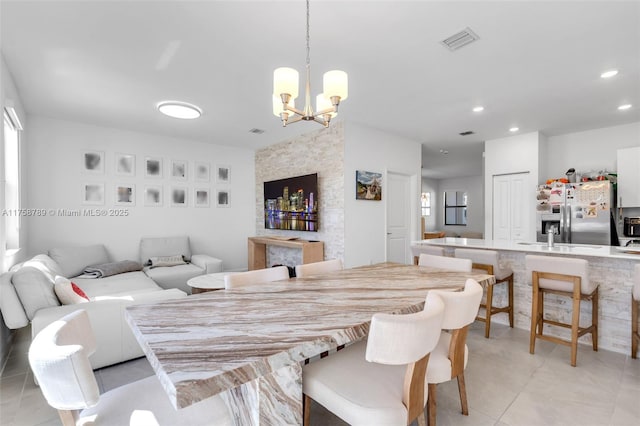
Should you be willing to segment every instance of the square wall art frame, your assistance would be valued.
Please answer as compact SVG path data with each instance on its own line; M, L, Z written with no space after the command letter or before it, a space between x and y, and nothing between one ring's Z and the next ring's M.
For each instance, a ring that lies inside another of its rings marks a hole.
M104 169L105 155L103 151L83 151L81 158L81 168L84 173L93 174L104 174Z
M89 182L81 184L81 194L82 204L87 205L104 205L105 201L105 187L104 183Z
M144 205L150 207L159 207L163 205L163 187L160 185L149 185L145 187L144 196Z
M145 178L163 178L163 172L162 174L163 168L163 162L162 158L158 157L145 157Z

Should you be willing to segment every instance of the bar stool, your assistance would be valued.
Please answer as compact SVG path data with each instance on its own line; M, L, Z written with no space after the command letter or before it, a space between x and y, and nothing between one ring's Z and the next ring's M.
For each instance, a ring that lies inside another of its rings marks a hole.
M496 280L495 284L487 284L486 303L479 306L485 309L485 317L477 316L476 320L485 322L485 338L489 338L490 334L491 317L496 314L501 313L507 313L509 318L509 324L512 329L514 327L513 294L513 271L507 267L501 267L498 260L499 256L498 252L491 250L469 249L455 249L454 256L457 258L470 259L473 263L473 269L480 270L490 275L494 275ZM494 286L505 282L507 288L508 302L506 306L502 307L493 306L493 294Z
M598 300L598 285L590 281L588 275L588 262L583 259L528 255L525 258L526 269L532 273L532 285L533 289L530 340L530 353L534 354L536 338L571 346L571 365L576 367L578 337L591 332L593 350L597 352ZM544 314L544 293L572 297L572 317L571 324L545 319ZM543 335L543 329L544 323L571 329L571 340L565 340L551 336ZM590 300L592 304L592 320L590 326L581 328L579 324L581 300Z
M635 282L633 287L632 296L632 354L632 358L637 358L638 345L640 341L640 335L638 327L640 298L640 264L635 264L634 276Z

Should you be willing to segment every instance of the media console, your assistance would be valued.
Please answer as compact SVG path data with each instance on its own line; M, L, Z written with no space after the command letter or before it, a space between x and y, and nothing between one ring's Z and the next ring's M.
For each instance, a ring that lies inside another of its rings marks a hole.
M302 264L319 262L324 260L324 245L322 241L311 241L294 238L278 237L248 237L248 269L253 270L266 268L266 249L267 245L277 246L298 249L302 250Z

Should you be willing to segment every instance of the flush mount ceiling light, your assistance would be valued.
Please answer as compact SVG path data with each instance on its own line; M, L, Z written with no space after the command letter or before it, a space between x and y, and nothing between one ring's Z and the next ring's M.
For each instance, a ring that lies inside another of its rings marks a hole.
M184 102L174 101L165 101L158 104L157 107L160 112L166 115L174 118L183 119L195 119L200 117L202 113L201 109L195 105Z
M300 121L315 121L328 128L331 119L337 115L339 103L347 99L348 95L348 77L346 72L337 70L328 71L323 77L323 86L324 92L316 97L316 113L311 106L310 85L310 47L309 24L309 0L306 0L306 71L305 104L303 110L296 109L292 101L298 97L299 74L296 69L285 67L277 68L274 72L274 86L273 95L276 99L273 105L273 114L281 118L283 126ZM282 103L277 102L278 98Z
M618 107L618 110L627 110L631 108L633 106L630 104L623 104Z
M484 111L484 107L480 105L477 106L472 109L472 111L477 113L480 112Z
M614 70L616 69L612 70L609 70L605 72L602 73L600 77L604 79L610 78L615 76L618 74L618 70Z
M519 127L514 127L516 126L512 127L508 130L513 133L514 133L519 131Z

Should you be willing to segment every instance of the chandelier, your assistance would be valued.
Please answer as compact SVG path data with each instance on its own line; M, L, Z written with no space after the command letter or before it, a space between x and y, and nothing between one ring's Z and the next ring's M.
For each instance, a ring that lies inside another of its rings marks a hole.
M294 100L298 97L299 77L298 71L292 68L282 67L274 70L273 114L281 118L283 126L300 121L315 121L328 128L331 118L337 116L340 100L346 100L348 95L348 79L346 71L334 70L326 72L323 77L323 92L316 97L316 111L311 107L310 86L310 47L309 24L309 0L306 0L306 71L305 104L303 110L296 109Z

